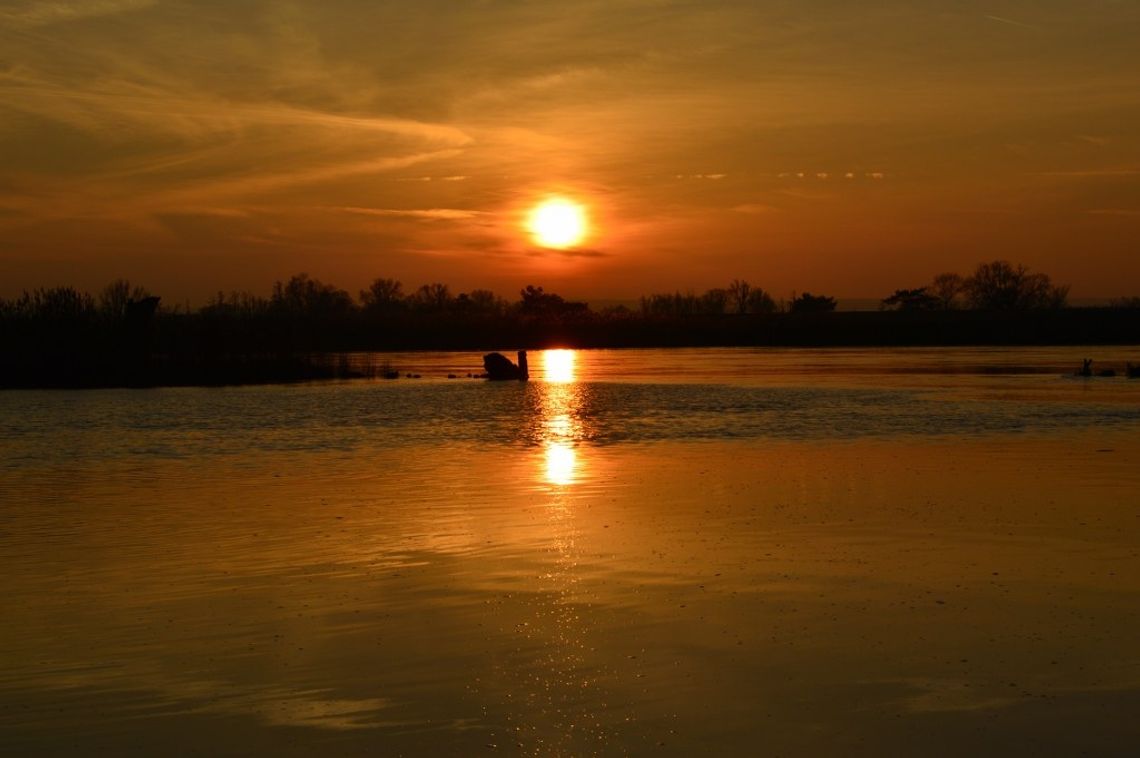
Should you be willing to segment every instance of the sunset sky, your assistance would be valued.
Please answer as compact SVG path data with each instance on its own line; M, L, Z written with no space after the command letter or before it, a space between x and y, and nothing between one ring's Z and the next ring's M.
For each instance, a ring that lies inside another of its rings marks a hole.
M302 271L355 292L379 275L401 279L409 290L428 281L445 281L456 292L482 286L512 297L527 282L579 298L626 298L652 291L704 289L741 277L784 297L794 288L846 297L880 297L948 270L968 273L980 261L1004 257L1050 274L1080 298L1140 294L1140 7L1136 0L741 0L405 1L0 0L0 296L43 285L71 284L90 289L124 276L176 302L200 303L218 288L267 292L272 281ZM526 232L528 211L549 196L565 197L587 208L591 233L576 247L542 249Z

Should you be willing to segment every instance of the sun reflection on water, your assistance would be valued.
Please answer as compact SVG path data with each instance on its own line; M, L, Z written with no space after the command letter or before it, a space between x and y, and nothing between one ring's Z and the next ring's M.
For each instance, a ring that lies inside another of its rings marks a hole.
M577 463L577 454L573 447L565 443L552 441L547 443L545 452L546 474L546 479L549 483L559 486L566 486L572 484L575 478L575 470Z
M570 383L575 381L576 351L567 349L544 350L543 359L545 381L551 383Z
M582 402L581 389L575 379L576 354L573 349L545 350L542 357L545 374L545 382L542 386L539 425L544 452L542 476L546 483L560 488L574 484L578 477L579 459L576 444L582 433L581 408Z
M545 350L542 356L543 380L529 388L537 399L531 427L544 455L536 459L535 476L543 505L546 570L540 573L533 588L536 611L525 627L541 650L542 670L534 676L541 686L528 685L536 716L519 725L518 742L524 754L581 754L584 742L603 749L609 735L592 703L605 702L605 693L599 688L592 697L586 694L596 689L599 663L586 644L591 624L581 610L589 604L589 595L582 590L580 573L582 522L590 515L577 506L591 493L581 485L589 479L590 448L583 443L590 437L587 387L577 379L575 350Z

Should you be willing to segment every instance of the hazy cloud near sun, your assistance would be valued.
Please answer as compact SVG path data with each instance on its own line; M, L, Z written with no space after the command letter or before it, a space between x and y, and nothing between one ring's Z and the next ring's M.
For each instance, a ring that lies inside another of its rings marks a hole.
M241 252L227 224L170 227L163 219L194 216L241 221L243 239L272 240L283 256L250 264L243 280L205 285L254 287L300 264L319 275L321 266L364 280L385 272L439 279L425 262L430 245L449 252L493 245L526 259L520 214L535 198L554 192L572 193L591 205L605 255L667 287L691 279L692 247L739 264L737 274L770 281L799 275L811 248L852 247L849 224L863 225L862 254L893 257L924 239L932 260L907 259L905 274L973 264L981 254L1005 254L1018 238L1038 257L1026 262L1071 281L1064 250L1078 245L1118 256L1137 240L1119 231L1126 218L1092 211L1131 205L1135 193L1110 197L1140 164L1140 139L1129 126L1140 121L1140 4L1093 0L989 6L984 13L947 0L916 5L880 0L857 4L765 0L696 4L679 0L567 0L561 3L364 2L360 1L203 3L141 0L0 2L0 263L32 272L23 287L42 282L57 259L94 281L121 273L111 260L130 259L155 287L197 287L183 275L188 264L206 280L226 275L195 258L199 246ZM963 230L934 221L943 207L998 207L1014 192L1049 231L1029 241L1024 225L999 227L972 239L959 265L952 255ZM542 256L565 261L563 268L492 271L448 257L456 276L491 277L465 285L514 286L514 277L590 282L620 296L629 279L601 277L604 256ZM803 288L840 284L871 292L878 284L823 267Z

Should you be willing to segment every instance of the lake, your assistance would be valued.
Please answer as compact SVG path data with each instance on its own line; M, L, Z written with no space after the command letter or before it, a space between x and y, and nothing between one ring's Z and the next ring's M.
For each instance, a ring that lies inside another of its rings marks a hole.
M7 755L622 755L1130 755L1140 734L1140 379L1073 377L1085 355L1117 368L1140 359L1135 347L1006 349L730 349L531 352L531 382L490 383L465 377L482 369L479 353L349 355L353 364L386 365L422 377L254 387L0 392L0 570L5 608L0 626L0 753Z

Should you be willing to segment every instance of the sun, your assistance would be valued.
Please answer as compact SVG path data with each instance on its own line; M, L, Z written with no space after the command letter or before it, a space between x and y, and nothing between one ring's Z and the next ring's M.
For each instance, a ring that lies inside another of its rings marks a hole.
M536 243L544 247L561 249L573 247L583 240L588 230L588 224L585 208L581 205L565 198L550 198L535 206L528 216L527 227Z

